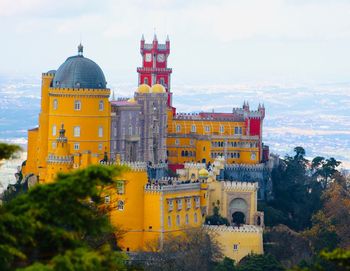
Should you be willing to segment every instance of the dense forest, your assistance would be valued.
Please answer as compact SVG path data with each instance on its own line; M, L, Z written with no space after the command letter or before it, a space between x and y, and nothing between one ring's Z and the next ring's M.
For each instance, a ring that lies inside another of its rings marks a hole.
M294 155L285 157L272 173L274 193L271 201L259 203L259 209L265 212L265 220L264 255L249 255L239 263L234 263L230 258L223 258L220 246L210 234L203 230L187 230L180 236L167 236L161 250L156 243L149 245L149 252L141 252L134 255L126 255L118 248L118 241L123 235L122 229L115 229L109 223L108 210L99 208L102 201L101 195L106 187L113 184L113 178L120 175L125 168L118 167L106 167L94 166L67 174L59 174L55 183L44 185L38 185L26 192L20 193L6 201L0 207L0 270L24 270L28 271L47 270L162 270L267 271L350 270L350 201L349 180L337 170L340 162L332 158L316 157L310 161L305 158L305 149L296 146ZM12 153L19 150L17 147L0 144L0 160L10 158Z

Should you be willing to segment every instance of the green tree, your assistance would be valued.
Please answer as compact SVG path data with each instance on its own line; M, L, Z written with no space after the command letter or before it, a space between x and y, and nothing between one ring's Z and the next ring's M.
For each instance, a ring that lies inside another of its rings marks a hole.
M234 260L230 259L232 258L224 257L224 259L215 265L214 271L237 271Z
M318 256L314 262L310 264L305 264L302 266L298 266L293 268L292 271L350 271L350 251L348 250L343 250L338 248L330 252L326 251L322 251Z
M250 255L249 255L244 258L239 262L237 271L281 271L285 270L282 266L272 255L268 254L262 255L252 254Z
M20 151L22 149L17 145L4 143L0 142L0 162L3 159L8 159L12 157L15 153Z
M34 187L26 193L22 194L0 207L0 270L10 270L32 266L30 270L92 270L90 266L106 265L106 269L97 270L123 270L124 255L114 250L116 241L113 234L115 230L109 223L108 215L99 209L99 205L102 201L101 195L106 187L114 184L113 178L120 175L124 169L120 167L108 167L92 166L84 170L75 171L69 174L59 174L55 182L50 184L38 185ZM109 265L105 263L113 258ZM61 267L67 265L67 269Z
M205 220L205 224L212 225L229 225L229 221L225 218L220 215L220 203L219 199L216 203L214 202L212 203L213 207L213 215L209 216L207 216Z
M336 228L329 217L327 217L324 211L318 211L312 218L312 227L304 232L303 235L311 242L314 252L318 253L322 250L326 249L331 250L335 249L339 243L340 239L336 232Z

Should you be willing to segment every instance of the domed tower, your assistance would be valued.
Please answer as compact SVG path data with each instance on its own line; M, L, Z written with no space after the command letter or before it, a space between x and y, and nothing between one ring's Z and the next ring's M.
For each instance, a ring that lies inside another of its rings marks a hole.
M52 71L43 74L42 81L41 108L39 119L39 126L36 137L32 136L32 140L28 140L28 150L37 149L37 161L33 162L30 161L36 158L28 156L29 165L35 165L36 169L29 172L29 168L26 169L26 173L33 173L39 175L39 181L46 180L48 155L56 152L57 145L56 141L60 127L63 124L65 128L65 135L69 143L69 152L74 155L78 155L82 153L90 152L103 159L105 152L109 152L110 148L109 144L110 124L110 105L108 99L111 91L106 87L106 80L102 70L96 63L83 55L83 47L80 43L78 47L78 54L67 58L65 62L59 67L57 71Z

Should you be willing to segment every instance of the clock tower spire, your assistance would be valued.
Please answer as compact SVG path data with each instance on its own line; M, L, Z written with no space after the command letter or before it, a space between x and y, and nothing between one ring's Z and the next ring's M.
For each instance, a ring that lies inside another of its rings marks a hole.
M167 67L167 63L168 57L170 53L170 40L168 35L164 44L158 42L156 34L154 36L152 43L145 43L143 35L140 44L140 52L142 56L142 67L137 67L138 77L138 85L145 84L151 86L155 84L162 84L165 88L168 94L168 106L172 106L172 95L170 85L170 77L173 69Z

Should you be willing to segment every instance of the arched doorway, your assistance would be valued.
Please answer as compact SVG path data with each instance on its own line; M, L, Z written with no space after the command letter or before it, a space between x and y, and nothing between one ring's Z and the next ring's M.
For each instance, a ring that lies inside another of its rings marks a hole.
M240 198L236 198L232 200L229 205L229 212L231 216L231 225L238 226L245 224L250 221L246 221L248 214L248 205L246 201L244 199Z
M243 213L239 211L232 213L232 223L235 225L239 226L243 224L245 224L245 217L244 213Z

